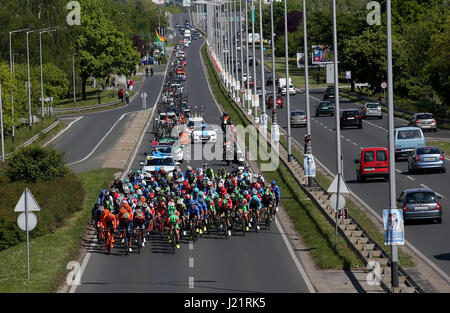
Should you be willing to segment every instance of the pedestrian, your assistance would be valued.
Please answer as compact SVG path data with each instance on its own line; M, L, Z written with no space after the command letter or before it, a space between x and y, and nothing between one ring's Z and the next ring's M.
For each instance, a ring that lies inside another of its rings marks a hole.
M126 104L129 104L129 95L130 97L128 90L125 91Z

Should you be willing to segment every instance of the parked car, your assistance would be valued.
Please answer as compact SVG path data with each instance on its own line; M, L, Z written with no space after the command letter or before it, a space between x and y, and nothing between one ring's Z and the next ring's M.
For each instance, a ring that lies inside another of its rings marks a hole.
M297 111L292 111L290 115L290 122L292 127L295 126L307 126L307 117L306 112L305 112L301 110L295 110Z
M397 208L403 210L403 217L405 222L408 220L419 220L430 219L437 220L438 223L442 223L442 208L439 202L441 196L437 195L435 192L428 188L420 188L416 189L407 189L403 191L397 200Z
M317 117L321 116L319 115L325 115L323 114L334 116L334 113L335 109L331 101L320 101L316 108L315 115Z
M360 112L356 109L346 109L341 111L340 120L340 129L344 129L346 127L353 127L355 126L361 129L362 127L362 118Z
M274 106L274 98L271 94L267 99L267 107L268 109L272 109ZM283 108L283 100L282 96L278 95L276 97L276 104L277 108Z
M399 127L394 129L395 160L397 161L402 158L407 158L412 155L417 147L425 146L425 139L423 133L421 129L416 127Z
M361 150L359 159L355 159L354 162L356 165L356 173L358 183L364 182L367 178L382 177L389 181L389 164L388 149L383 147L371 147L369 148L365 148Z
M444 153L438 147L434 146L428 146L424 147L420 147L416 148L414 154L409 157L408 162L408 173L412 174L420 170L436 170L440 172L445 173L446 172L445 161L445 157Z
M381 105L378 103L365 103L364 107L361 110L361 115L363 119L365 119L369 117L377 117L378 119L382 119L382 112Z
M334 87L328 87L325 91L323 95L323 100L334 99L335 99L335 91Z
M437 131L437 127L436 118L435 120L432 113L415 113L412 119L409 123L410 126L422 128L420 129L424 130L428 130L436 132Z

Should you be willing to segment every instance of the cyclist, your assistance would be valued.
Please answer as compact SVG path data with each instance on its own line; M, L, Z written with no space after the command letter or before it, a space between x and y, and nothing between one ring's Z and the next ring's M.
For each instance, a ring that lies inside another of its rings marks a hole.
M252 192L253 196L250 198L248 206L249 210L249 211L254 210L256 210L257 214L257 217L256 226L259 231L260 228L258 224L260 221L260 211L262 206L260 197L259 197L257 189L253 189Z

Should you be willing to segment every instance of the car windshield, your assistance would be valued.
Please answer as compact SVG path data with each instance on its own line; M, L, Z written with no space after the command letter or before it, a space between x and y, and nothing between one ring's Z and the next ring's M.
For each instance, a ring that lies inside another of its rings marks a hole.
M419 148L417 151L417 155L437 154L440 154L440 149L436 147L425 147L423 148Z
M365 107L373 109L379 108L379 104L373 103L369 103L365 105L367 106Z
M296 112L291 112L291 116L301 116L306 115L306 113L301 111L294 111Z
M433 115L431 114L419 114L421 115L417 115L417 119L433 119Z
M398 131L397 139L418 139L422 138L421 132L417 129L412 129L408 130L402 130Z
M156 158L148 160L147 161L146 166L174 166L173 159L171 158Z
M430 192L413 192L407 194L406 201L408 204L421 203L432 203L436 202L435 196L434 193Z
M359 113L358 111L343 111L342 115L348 117L356 116L360 114Z

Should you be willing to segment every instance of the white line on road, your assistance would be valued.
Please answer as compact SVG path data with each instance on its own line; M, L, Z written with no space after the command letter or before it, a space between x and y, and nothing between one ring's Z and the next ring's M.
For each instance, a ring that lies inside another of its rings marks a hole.
M67 127L53 138L45 144L43 146L45 147L46 146L52 142L66 131L75 123L84 117L85 116L81 116L79 117L70 123L69 124Z

